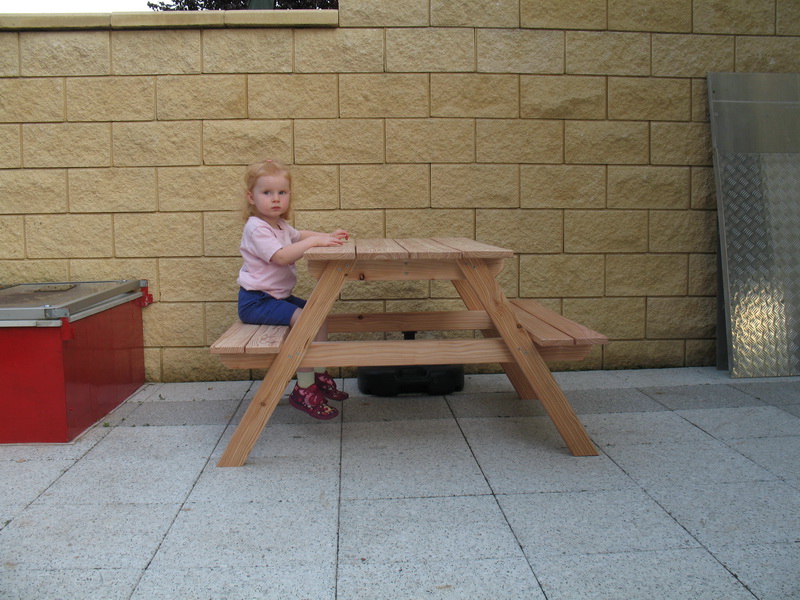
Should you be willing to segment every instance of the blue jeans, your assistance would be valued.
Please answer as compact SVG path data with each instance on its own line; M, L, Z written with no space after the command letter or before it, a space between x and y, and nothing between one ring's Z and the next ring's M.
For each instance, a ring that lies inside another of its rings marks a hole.
M238 312L239 318L243 323L269 325L290 325L293 314L299 308L303 308L306 304L306 300L291 295L285 299L277 299L264 292L256 290L246 290L240 287L238 298Z

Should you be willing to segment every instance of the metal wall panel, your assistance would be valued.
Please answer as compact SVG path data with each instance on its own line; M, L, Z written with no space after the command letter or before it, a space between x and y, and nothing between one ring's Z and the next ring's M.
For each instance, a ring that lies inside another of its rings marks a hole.
M728 363L733 377L800 375L800 74L709 73L708 83L719 222L721 270L720 281L724 298L724 329L717 338L726 342Z

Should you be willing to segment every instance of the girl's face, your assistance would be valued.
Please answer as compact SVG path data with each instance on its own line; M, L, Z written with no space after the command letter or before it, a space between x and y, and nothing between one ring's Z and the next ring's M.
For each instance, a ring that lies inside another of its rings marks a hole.
M248 202L253 205L258 216L274 226L289 207L291 190L289 180L281 175L266 175L258 178L254 186L247 194Z

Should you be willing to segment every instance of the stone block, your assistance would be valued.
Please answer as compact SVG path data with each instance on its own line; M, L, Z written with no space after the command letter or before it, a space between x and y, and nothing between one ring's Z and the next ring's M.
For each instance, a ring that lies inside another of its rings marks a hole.
M650 134L651 154L651 163L665 165L683 165L704 166L712 164L711 151L711 138L710 125L706 123L683 123L653 122L651 126Z
M96 281L126 279L138 280L148 280L149 290L155 299L159 300L159 279L158 260L154 258L131 258L127 259L115 258L91 258L87 259L70 259L69 264L69 276L72 280L81 281ZM67 279L50 279L50 281L64 281Z
M685 255L677 254L618 254L606 256L606 294L610 296L660 296L685 294L687 289L687 259Z
M223 334L238 317L237 310L237 304L234 300L230 302L207 302L203 303L206 330L205 339L205 344L210 345Z
M710 122L709 112L708 91L707 81L704 79L691 79L691 93L692 97L691 120L693 121Z
M375 119L312 119L296 121L294 125L295 155L295 162L301 164L383 163L384 157L384 128L383 121Z
M650 74L650 36L645 33L623 32L605 32L567 31L566 36L566 72L570 74L603 75L618 75L641 76Z
M203 121L203 163L209 165L247 165L266 156L288 162L293 153L291 120L219 120L219 121Z
M474 27L511 28L519 26L519 0L496 0L490 3L483 0L463 0L462 2L454 3L448 0L430 0L430 25L434 27Z
M157 77L157 119L162 120L220 119L238 119L247 116L247 103L248 89L246 75L176 75Z
M386 30L386 72L470 72L476 69L474 30L465 28L433 28L393 29Z
M198 213L141 213L137 214L119 214L114 217L114 241L115 257L169 257L198 256L203 254L203 236L202 215Z
M800 37L755 37L737 37L736 44L736 70L751 72L800 72Z
M142 312L145 346L201 346L205 344L205 337L203 329L197 325L203 323L204 312L202 303L190 303L186 302L176 303L155 302Z
M386 236L398 238L433 237L466 237L474 239L475 231L475 215L473 210L461 209L411 209L409 210L386 210Z
M475 125L473 119L388 119L386 123L386 161L392 163L455 163L472 162L475 157Z
M684 367L684 342L680 340L642 340L640 341L616 341L604 347L603 354L603 369L630 369Z
M247 79L247 116L252 119L323 118L334 118L338 116L337 95L337 75L327 74L312 75L298 74L264 74L262 75L250 75Z
M292 72L293 48L293 34L291 29L274 28L240 29L210 29L202 31L202 65L204 73L288 73Z
M477 29L477 70L481 72L502 73L526 73L559 74L564 73L564 33L560 31L513 29Z
M203 255L208 256L239 256L239 250L244 222L240 211L232 212L210 212L205 214L203 218Z
M90 215L53 214L49 215L26 215L25 220L25 229L27 258L70 258L111 257L113 241L112 236L112 220L110 215Z
M381 72L384 66L384 33L382 29L357 28L315 29L295 29L294 34L294 71L300 73L332 73Z
M686 79L610 77L608 83L608 114L610 119L635 120L684 121L689 119L691 114L691 82Z
M713 167L691 167L691 208L696 209L706 210L717 209L716 187Z
M157 210L156 170L152 168L104 168L102 169L72 169L68 170L69 202L71 212L98 213L134 212L153 211Z
M519 96L518 76L513 75L491 74L431 74L431 116L436 117L467 117L512 118L518 116Z
M565 126L565 158L567 163L604 164L645 164L649 162L649 128L647 122L621 121L566 121Z
M520 170L521 204L522 208L604 208L606 203L606 167L598 165L521 165Z
M612 340L625 339L639 339L644 337L646 316L645 298L568 298L563 300L563 315L607 336Z
M514 165L492 165L471 164L467 165L431 165L431 206L435 208L476 208L519 207L519 186L518 167Z
M166 302L192 302L229 301L236 298L238 291L236 279L241 266L241 257L193 257L191 258L163 258L159 260L159 278L160 300Z
M603 0L520 0L521 26L525 28L558 29L607 29L607 2Z
M5 77L19 76L19 34L16 32L0 32L0 76Z
M766 34L775 34L775 0L693 0L693 31L697 33L753 35Z
M194 165L202 163L201 150L201 121L153 121L151 122L118 122L112 124L112 142L113 162L114 166L149 166Z
M309 166L297 165L292 167L292 202L295 210L325 210L339 208L339 168L335 166L323 166L313 165Z
M653 211L650 216L650 252L688 252L711 253L715 252L717 231L717 216L715 211L672 211Z
M497 163L560 163L563 159L563 121L544 120L479 119L476 123L476 158L478 162Z
M608 208L667 209L690 208L690 167L618 166L608 166Z
M686 340L686 356L685 363L687 367L697 367L716 366L716 340Z
M604 256L599 254L553 254L549 255L520 255L520 293L521 297L544 298L604 296Z
M331 211L296 211L294 226L302 230L329 232L339 228L346 229L354 238L377 238L384 237L383 215L381 211L369 210L335 210Z
M607 210L603 211L587 210L567 210L564 215L564 251L570 253L599 252L616 253L646 252L648 241L648 212L640 210Z
M166 347L162 349L160 382L213 381L238 380L242 378L247 371L225 367L216 356L210 353L207 347Z
M717 293L717 260L715 254L689 254L689 261L688 294L694 296L715 296Z
M345 165L341 167L341 207L345 209L408 208L421 208L430 206L430 168L426 165L401 165L383 164L381 165Z
M656 339L707 338L713 338L716 330L716 299L707 297L661 297L647 299L647 337Z
M69 281L71 274L70 265L72 261L65 259L59 260L6 260L0 261L0 280L5 284L15 284L36 281Z
M734 63L735 53L733 36L701 35L690 35L654 34L652 38L652 75L656 76L677 77L706 77L708 72L730 72L734 70Z
M74 77L66 79L66 112L68 121L127 121L154 120L156 113L156 92L155 79L151 77Z
M541 209L488 209L476 211L476 236L481 242L512 249L517 253L560 253L563 249L563 220L562 211Z
M609 0L608 13L608 28L612 30L635 31L684 32L688 33L692 31L692 0Z
M23 155L23 165L28 168L43 167L49 168L58 167L98 167L111 165L111 126L107 123L63 123L41 124L30 123L22 125Z
M111 32L112 72L117 75L170 74L193 74L202 72L202 49L201 32L194 30L165 30L150 29L146 30L117 30Z
M0 216L0 256L2 256L4 261L8 260L25 258L24 228L24 216Z
M779 35L800 35L800 4L794 0L777 0L777 12L776 33Z
M4 169L17 168L22 167L21 126L15 124L13 125L0 125L0 168Z
M10 78L0 80L0 122L44 122L63 121L65 113L64 85L62 78Z
M567 119L606 119L607 93L606 77L561 75L563 76L522 76L520 82L520 112L522 118Z
M417 26L424 27L429 25L429 0L410 0L399 3L395 0L359 0L357 1L341 2L339 9L339 21L341 27L412 27Z
M18 170L2 169L0 173L0 214L15 214L62 213L67 211L67 180L66 171L53 169L37 170L32 169Z
M424 74L385 74L343 74L339 76L339 115L343 118L425 117L430 115L429 76Z
M109 33L105 31L31 31L19 33L20 74L27 77L46 76L55 76L108 75L111 71L109 45Z
M158 207L163 211L242 211L245 201L244 178L245 169L241 166L192 166L188 167L158 167Z

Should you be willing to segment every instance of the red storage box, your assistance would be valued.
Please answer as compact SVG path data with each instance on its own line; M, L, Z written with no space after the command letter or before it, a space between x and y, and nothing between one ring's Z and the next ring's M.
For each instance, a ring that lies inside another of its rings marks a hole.
M144 383L143 331L141 309L152 301L145 281L118 281L21 284L0 289L0 443L61 443L70 441L118 406Z

